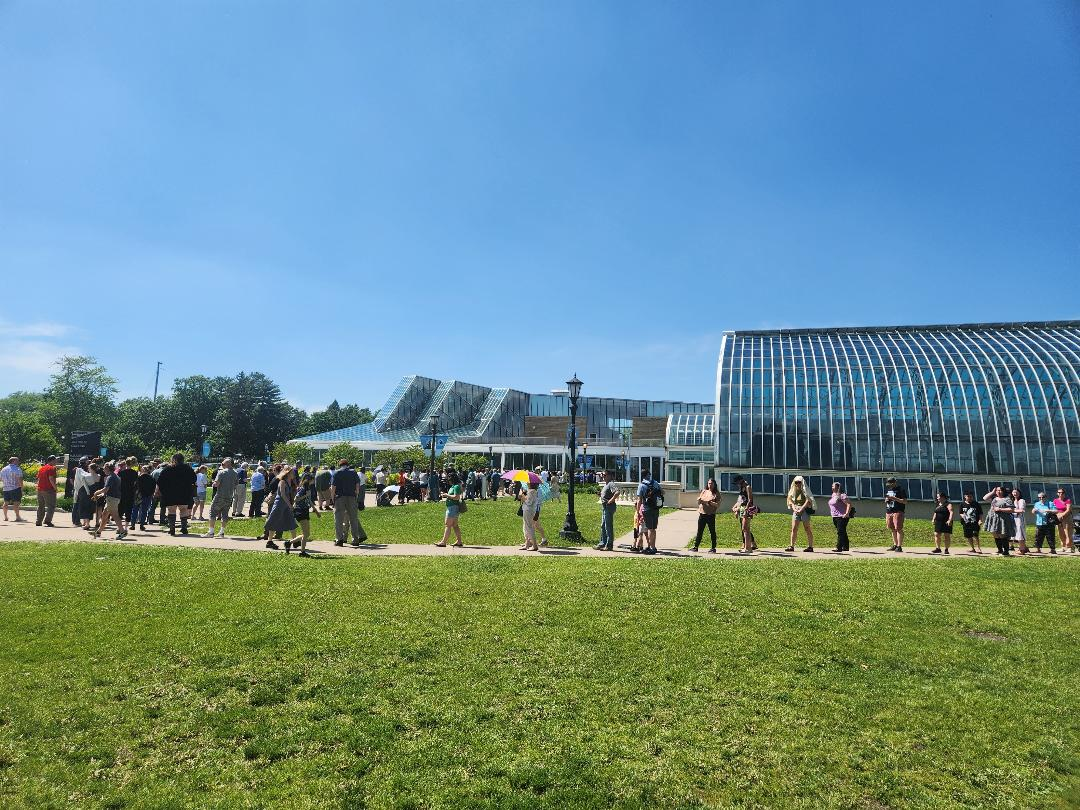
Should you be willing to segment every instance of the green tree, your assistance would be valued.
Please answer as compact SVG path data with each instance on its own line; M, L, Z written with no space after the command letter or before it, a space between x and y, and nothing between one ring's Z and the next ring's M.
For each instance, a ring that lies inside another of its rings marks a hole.
M345 459L355 467L362 466L364 462L363 451L347 443L340 443L331 447L324 452L322 457L325 464L332 466L336 466L340 460Z
M103 442L110 451L110 455L119 456L133 455L141 459L157 452L169 443L166 427L171 418L171 403L168 399L160 398L157 402L145 396L122 401L117 407L116 418L112 429L103 434Z
M0 453L5 459L12 454L23 460L42 458L51 454L59 454L61 450L59 443L50 425L38 413L13 411L0 411Z
M407 462L411 461L416 469L425 470L429 467L429 454L424 451L419 444L399 450L383 450L376 452L373 458L373 466L383 465L389 472L399 472ZM435 460L438 467L440 456Z
M336 399L324 410L311 413L303 428L305 435L317 434L368 423L374 420L375 414L367 408L361 408L355 404L351 404L341 407Z
M222 447L222 414L227 408L233 380L227 377L207 377L202 374L174 379L171 398L164 402L159 401L167 430L162 437L163 443L181 446L201 446L204 437L200 426L206 425L208 429L206 437L214 447Z
M242 373L237 376L228 389L215 426L215 435L224 451L258 458L264 455L269 447L297 436L306 416L303 411L295 408L285 401L278 386L267 376L259 372Z
M117 391L115 379L92 356L63 356L56 363L58 369L51 377L45 395L51 404L50 408L51 424L54 434L66 442L75 430L96 430L107 431L111 429L115 413L113 399Z
M313 464L316 459L316 452L308 444L299 441L277 442L271 449L271 457L276 461L307 464Z

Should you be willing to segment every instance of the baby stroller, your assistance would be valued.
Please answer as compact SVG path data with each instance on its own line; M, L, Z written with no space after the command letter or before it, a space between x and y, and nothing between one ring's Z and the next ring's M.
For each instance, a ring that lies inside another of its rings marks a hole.
M401 485L401 492L398 493L400 499L407 503L413 501L418 501L422 500L422 496L420 483L409 480Z
M1072 553L1077 553L1077 548L1080 543L1080 514L1076 514L1073 517Z
M379 494L377 498L377 506L382 507L387 507L392 506L392 502L398 495L400 487L396 485L392 485L384 488Z

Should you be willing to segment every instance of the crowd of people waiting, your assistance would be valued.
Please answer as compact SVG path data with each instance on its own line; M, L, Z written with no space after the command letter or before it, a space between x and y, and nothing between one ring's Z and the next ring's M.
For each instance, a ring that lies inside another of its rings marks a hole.
M428 473L406 468L393 475L380 465L370 472L343 459L329 466L224 460L216 467L188 464L179 452L166 462L158 458L141 464L133 457L111 460L83 456L74 468L72 522L98 537L113 524L117 540L127 539L134 526L159 525L170 534L188 535L190 519L209 520L205 537L224 537L230 518L265 518L262 537L268 548L279 549L277 541L307 557L311 513L334 511L335 546L360 545L369 539L359 519L368 486L373 485L379 507L416 500L445 501L444 534L436 546L463 546L459 519L469 500L511 497L520 502L518 513L523 519L523 549L538 550L548 542L539 518L543 502L561 499L561 488L567 481L565 472L553 473L538 467L522 480L513 480L496 467L465 471L451 467ZM1063 488L1052 498L1042 491L1029 506L1018 488L1001 484L980 497L968 490L957 505L943 491L936 496L933 514L934 554L950 555L955 522L959 520L971 554L982 554L981 533L991 534L999 555L1032 553L1027 536L1028 516L1035 522L1034 552L1077 549L1073 536L1074 507ZM664 491L645 469L636 493L632 553L655 554L657 525ZM806 539L805 553L815 552L812 518L818 503L802 475L793 477L785 502L792 517L787 553L795 551L801 527ZM908 493L893 477L885 480L883 501L891 551L902 552ZM731 511L737 520L742 542L740 553L750 554L759 549L750 524L759 511L748 479L734 477L737 492ZM57 498L57 459L50 455L36 472L37 525L52 526ZM712 477L698 496L698 527L692 550L699 551L705 530L709 530L712 554L717 550L716 516L724 500ZM598 471L594 478L600 484L601 536L597 549L611 551L614 546L614 513L620 490L613 477ZM849 552L848 524L856 510L840 482L834 482L827 504L836 535L835 553ZM16 521L22 521L23 473L15 456L0 471L5 522L13 510Z

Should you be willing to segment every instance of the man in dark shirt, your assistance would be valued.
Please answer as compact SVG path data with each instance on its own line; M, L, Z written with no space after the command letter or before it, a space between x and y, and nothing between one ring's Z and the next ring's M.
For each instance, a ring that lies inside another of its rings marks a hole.
M134 508L138 477L137 460L134 456L122 461L117 462L117 474L121 485L119 510L125 521L132 522L132 512Z
M906 489L899 485L895 478L888 478L885 483L885 495L884 499L887 525L893 541L890 551L902 552L903 539L904 533L903 529L907 497Z
M359 522L357 500L362 491L359 475L350 466L347 460L338 461L338 468L333 474L331 484L331 496L333 501L335 518L336 546L343 546L348 539L351 528L354 547L367 540L367 536Z
M172 457L172 463L163 469L158 479L158 491L162 506L166 508L168 516L167 521L170 535L175 535L177 513L179 510L181 522L181 534L188 535L188 521L195 491L196 481L196 473L190 466L184 463L184 457L180 452Z

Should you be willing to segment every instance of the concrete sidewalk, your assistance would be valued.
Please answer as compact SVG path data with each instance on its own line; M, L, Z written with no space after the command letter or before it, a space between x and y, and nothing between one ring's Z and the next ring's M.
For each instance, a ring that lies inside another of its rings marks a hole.
M913 547L902 553L891 552L886 548L858 548L847 554L788 552L778 549L763 549L751 555L742 555L734 545L734 537L720 536L717 541L728 543L716 553L693 553L685 547L696 531L696 511L680 510L662 514L658 530L657 555L647 555L631 553L632 533L617 539L615 552L596 551L592 542L571 548L542 548L538 555L548 557L627 557L645 560L689 558L735 560L787 559L800 561L905 558L925 559L941 555L932 555L929 547ZM33 521L0 521L0 542L82 542L109 545L201 548L234 551L257 551L282 554L265 548L262 539L245 537L203 538L199 536L205 529L205 523L198 523L190 535L173 537L158 528L131 532L124 541L115 541L115 531L106 531L101 540L95 540L90 533L70 525L70 513L57 513L54 527L35 526ZM359 547L335 547L329 539L308 542L308 550L321 556L467 556L482 555L505 556L537 556L537 552L521 550L517 544L502 546L467 545L463 548L437 547L432 544L365 544ZM950 558L977 557L959 546ZM1027 555L1027 559L1052 556L1044 553ZM1065 557L1080 559L1080 555L1058 554ZM994 557L993 551L980 556Z

